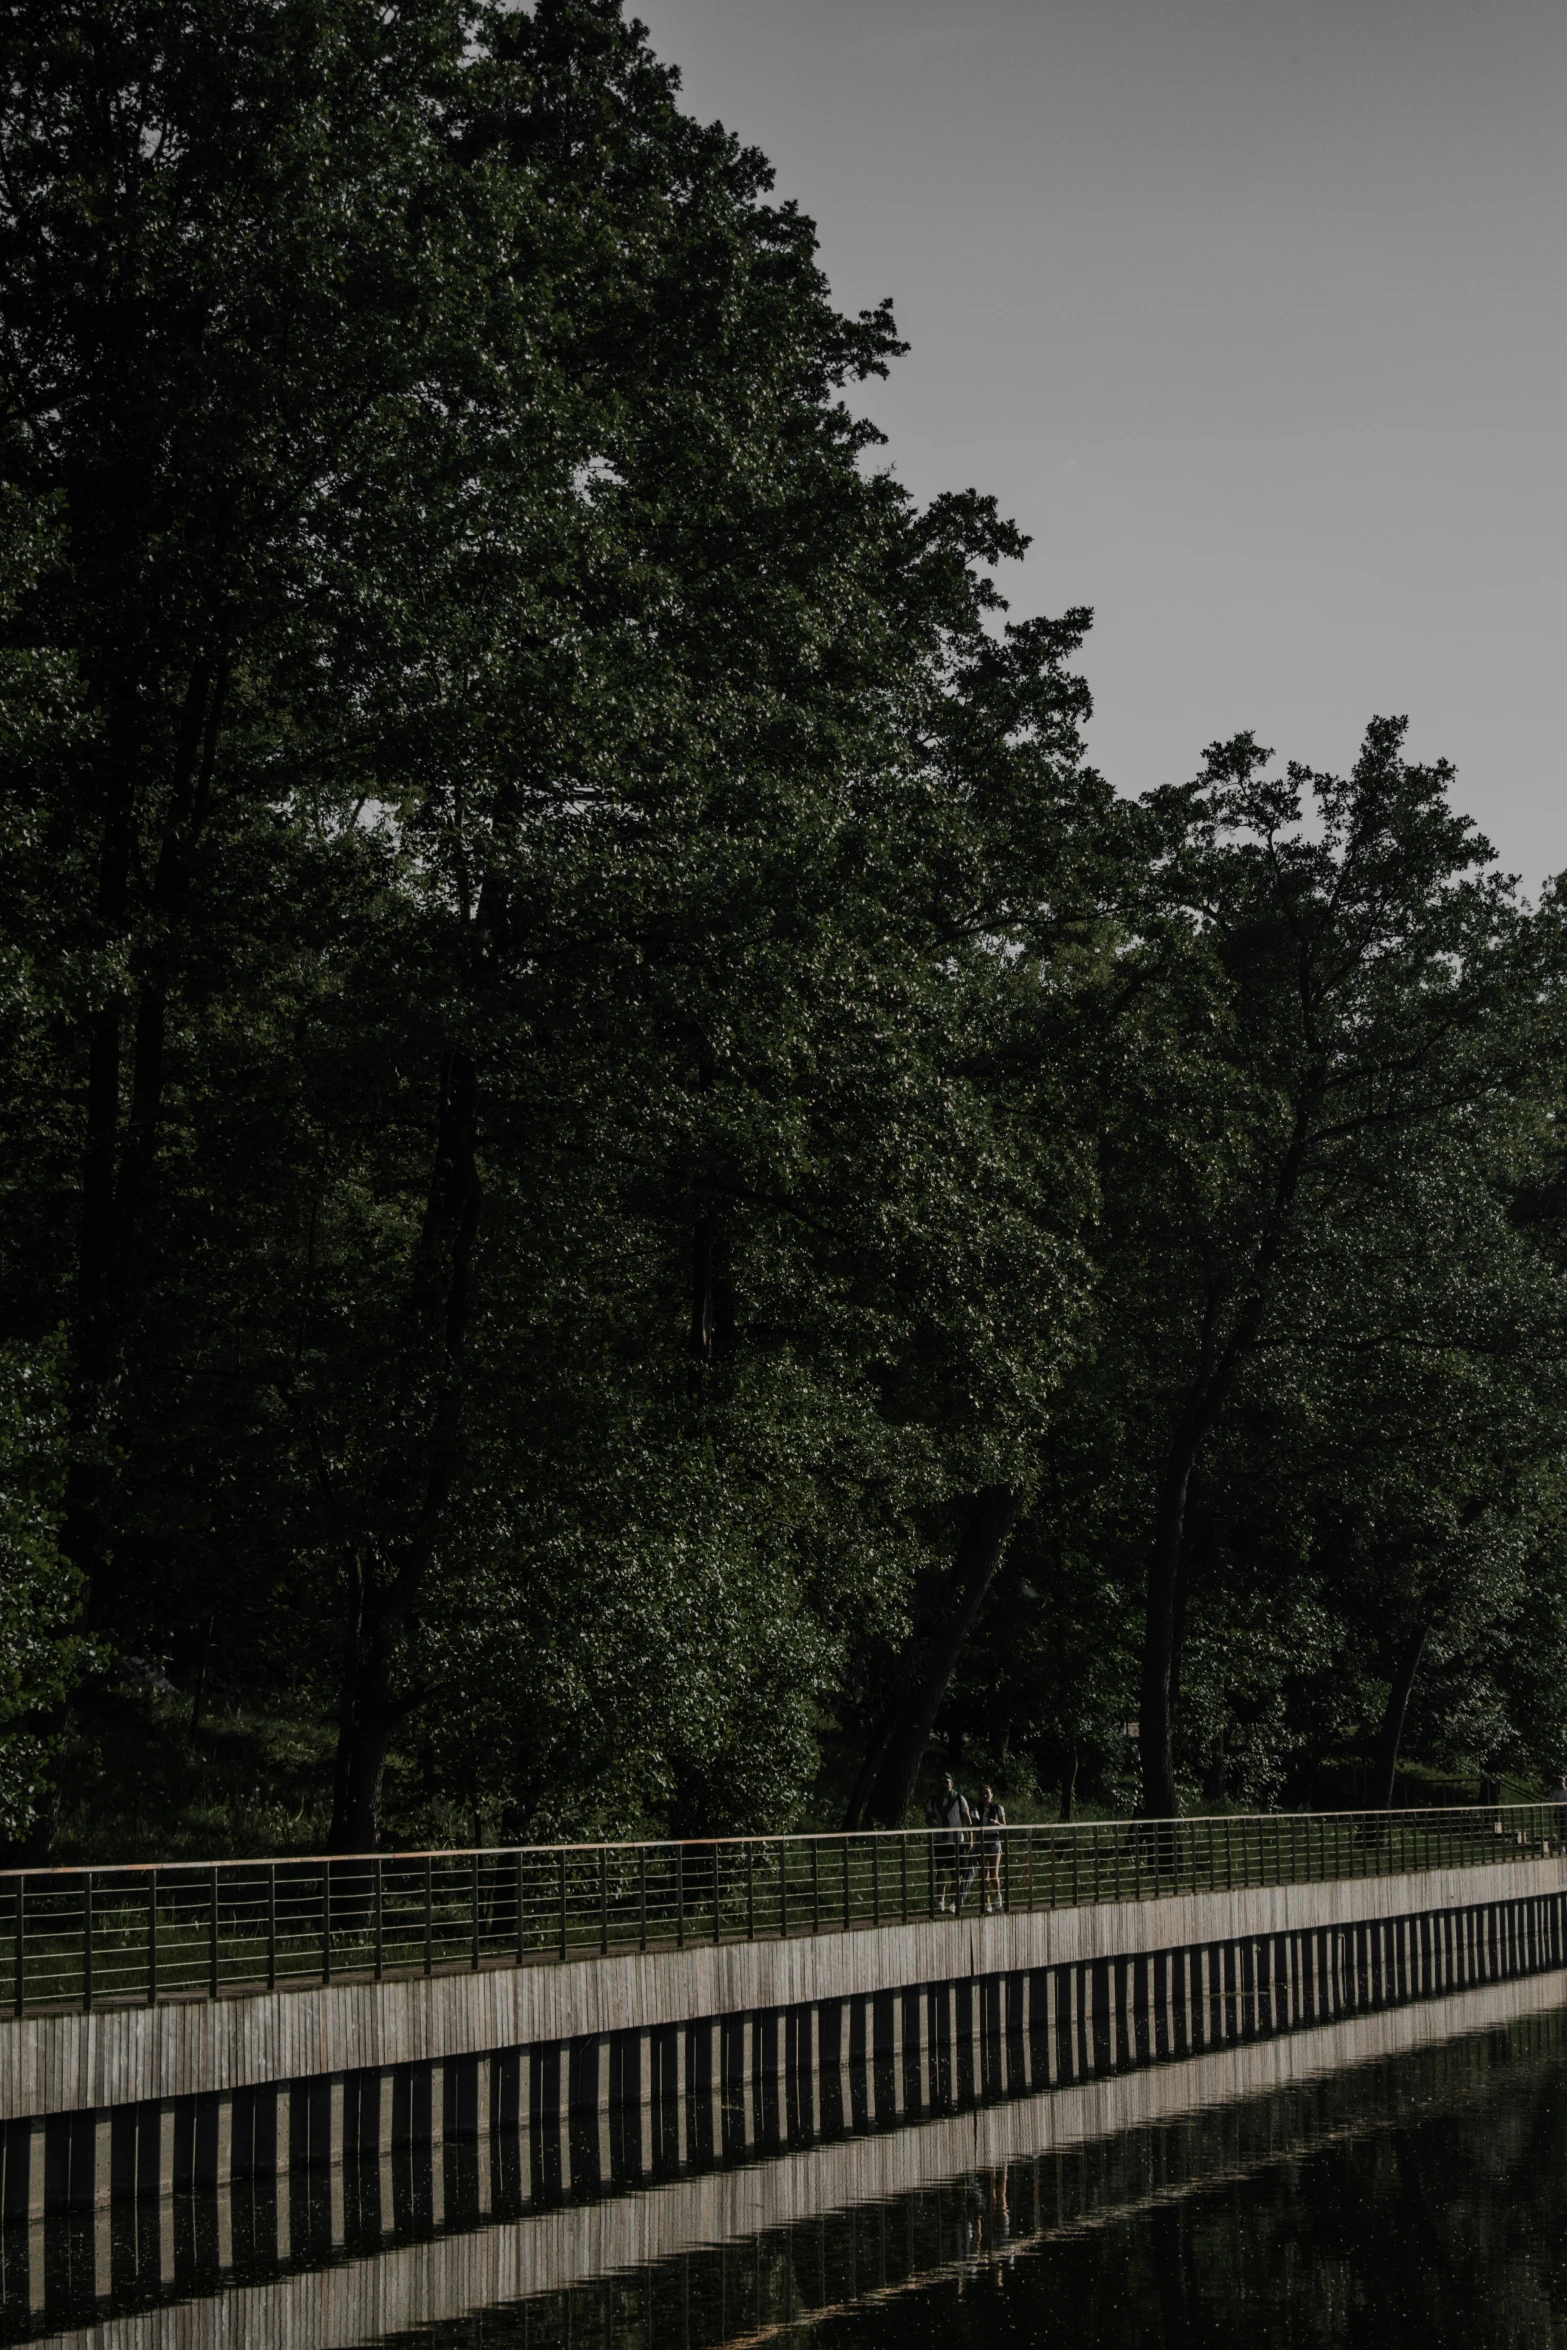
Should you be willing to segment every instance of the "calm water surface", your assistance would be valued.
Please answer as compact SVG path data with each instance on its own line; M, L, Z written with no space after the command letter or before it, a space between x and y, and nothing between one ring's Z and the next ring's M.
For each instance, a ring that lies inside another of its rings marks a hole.
M476 2312L457 2322L379 2338L391 2350L697 2350L746 2343L899 2350L928 2345L1175 2346L1355 2346L1529 2350L1567 2343L1567 2007L1554 2005L1486 2030L1451 2033L1464 2003L1443 2003L1444 2037L1395 2057L1321 2073L1274 2093L1178 2112L1158 2123L989 2166L563 2291ZM1047 2145L1046 2097L1029 2101ZM1559 1977L1546 1999L1567 1998Z

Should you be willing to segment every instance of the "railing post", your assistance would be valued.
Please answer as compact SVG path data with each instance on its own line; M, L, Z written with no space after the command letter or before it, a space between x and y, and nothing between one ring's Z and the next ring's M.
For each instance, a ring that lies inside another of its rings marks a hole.
M685 1939L684 1884L683 1861L684 1847L682 1843L676 1843L675 1851L677 1947L683 1948Z
M648 1946L647 1881L647 1858L646 1845L639 1847L638 1861L639 1865L639 1904L640 1922L639 1945L641 1950L645 1952Z
M91 2011L93 1999L93 1877L91 1870L84 1872L83 1911L84 1933L83 2003L86 2010Z
M852 1915L852 1883L851 1872L853 1836L846 1832L842 1841L842 1927L846 1933L850 1930Z
M516 1944L517 1964L522 1965L525 1954L525 1856L520 1846L516 1854L515 1878Z
M872 1834L872 1896L873 1926L879 1928L881 1922L880 1911L880 1877L879 1862L881 1843L879 1835Z
M331 1863L323 1860L321 1874L321 1975L323 1983L331 1983Z
M609 1944L609 1906L607 1868L607 1848L600 1847L600 1899L601 1955L607 1955Z
M433 1856L426 1853L424 1873L424 1974L428 1977L433 1973Z
M788 1865L789 1849L788 1840L780 1840L778 1848L780 1859L779 1937L783 1939L788 1937Z
M472 1855L470 1878L471 1922L471 1971L476 1972L480 1970L481 1956L480 1884L480 1854L476 1849Z
M376 1981L383 1979L384 1967L384 1861L378 1854L375 1860L374 1889L374 1971Z
M25 1983L25 1900L26 1872L18 1872L15 1885L14 2001L14 2012L19 2018L25 2011L26 1992Z
M819 1842L813 1837L811 1845L811 1864L813 1919L813 1932L819 1936L821 1929L819 1855Z
M218 1997L220 1974L219 1908L219 1870L215 1864L210 1871L210 1995L214 2000Z
M563 1962L568 1954L568 1884L566 1851L563 1847L559 1854L559 1955Z
M267 1985L269 1990L275 1989L277 1970L277 1903L276 1862L268 1865Z
M158 1989L158 1909L157 1904L158 1872L155 1865L149 1872L148 1955L148 1977L147 2000L149 2005L156 2005Z
M716 1947L721 1941L721 1920L720 1895L723 1847L715 1840L713 1847L713 1940Z
M901 1907L902 1923L907 1924L909 1920L908 1847L907 1830L900 1831L900 1857Z
M755 1913L755 1877L756 1843L752 1840L747 1843L747 1939L754 1942L756 1936Z

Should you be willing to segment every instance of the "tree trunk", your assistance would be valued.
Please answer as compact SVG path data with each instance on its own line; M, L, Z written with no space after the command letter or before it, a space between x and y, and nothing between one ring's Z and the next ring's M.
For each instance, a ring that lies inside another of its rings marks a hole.
M216 1610L209 1612L204 1630L188 1735L193 1744L198 1739L202 1725L211 1648L215 1629Z
M1071 1749L1069 1759L1062 1771L1059 1818L1062 1823L1071 1823L1073 1813L1076 1780L1079 1768L1079 1747L1074 1743Z
M715 1347L716 1323L714 1288L714 1230L712 1220L704 1217L697 1221L693 1235L690 1345L693 1365L693 1378L699 1391L703 1374L712 1367Z
M148 903L162 937L138 973L134 996L116 994L89 1013L87 1041L87 1089L74 1340L73 1468L65 1500L65 1551L87 1579L87 1622L112 1626L115 1610L111 1591L113 1536L104 1472L87 1464L98 1448L83 1439L102 1431L122 1365L127 1301L135 1283L164 1098L168 998L188 899L191 855L206 823L227 689L227 661L196 665L189 679L178 726L168 799ZM112 772L99 864L95 943L107 950L123 942L131 910L142 746L136 716L111 720ZM120 1102L125 1060L125 1026L134 1002L129 1102L122 1139Z
M382 1793L387 1753L396 1727L409 1708L392 1703L387 1639L390 1627L378 1626L371 1653L357 1659L354 1706L339 1753L334 1812L329 1847L334 1853L372 1853L379 1847Z
M906 1817L937 1716L961 1650L991 1586L1022 1505L1022 1495L1013 1488L994 1486L975 1493L967 1502L951 1580L956 1602L935 1633L924 1672L906 1689L887 1752L864 1808L869 1822L895 1828Z
M732 1353L734 1344L734 1312L732 1291L728 1276L728 1251L725 1234L716 1216L700 1215L694 1226L692 1254L689 1393L695 1398L706 1392L709 1374Z
M1297 1102L1290 1140L1280 1163L1266 1222L1244 1282L1228 1339L1219 1339L1223 1300L1218 1284L1209 1281L1196 1369L1172 1437L1156 1506L1149 1567L1139 1729L1143 1782L1143 1816L1169 1819L1177 1813L1173 1760L1173 1713L1181 1555L1191 1478L1203 1446L1224 1405L1239 1366L1259 1341L1273 1279L1291 1223L1324 1074L1314 1070Z
M350 1849L348 1823L351 1809L350 1776L354 1761L358 1721L361 1672L364 1659L364 1607L366 1579L363 1561L356 1546L351 1547L344 1563L344 1617L338 1700L338 1736L334 1764L333 1807L327 1847L333 1851Z
M846 1808L844 1826L848 1833L862 1826L866 1807L897 1727L898 1708L895 1697L885 1709L867 1750Z
M87 1017L85 1126L80 1175L80 1207L74 1316L70 1462L64 1499L62 1547L86 1580L85 1613L92 1622L102 1602L105 1564L111 1551L102 1442L117 1359L115 1202L125 1001L117 991L92 1009ZM130 821L128 805L111 813L101 860L96 944L117 944L124 920L130 868Z
M471 1304L473 1265L483 1195L476 1162L478 1092L475 1066L465 1053L453 1053L444 1073L436 1157L411 1287L410 1336L400 1375L405 1400L421 1384L433 1390L427 1421L424 1476L418 1510L390 1570L371 1555L361 1560L350 1596L342 1681L331 1850L371 1852L379 1841L382 1779L389 1745L399 1723L422 1702L422 1692L394 1694L394 1651L400 1629L416 1611L435 1555L461 1460L463 1351ZM388 1462L388 1481L398 1479L402 1462Z
M1387 1809L1392 1807L1397 1762L1409 1700L1430 1626L1421 1624L1408 1636L1397 1656L1382 1722L1374 1747L1368 1808Z
M79 1382L93 1390L105 1388L113 1372L114 1342L109 1303L114 1257L114 1206L122 1042L123 1000L117 996L90 1015L87 1055L86 1127L82 1169L75 1354Z
M1147 1592L1142 1679L1138 1730L1142 1783L1142 1814L1148 1818L1174 1817L1177 1810L1173 1757L1173 1712L1179 1583L1187 1498L1201 1436L1201 1423L1196 1413L1188 1413L1172 1445L1157 1504Z

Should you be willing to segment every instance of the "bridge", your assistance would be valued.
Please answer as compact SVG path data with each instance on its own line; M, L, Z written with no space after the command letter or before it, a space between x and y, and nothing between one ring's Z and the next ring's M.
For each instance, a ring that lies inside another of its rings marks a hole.
M864 2166L878 2133L1122 2075L1147 2105L1164 2060L1188 2056L1250 2081L1284 2043L1478 1985L1515 1983L1567 1960L1567 1862L1550 1805L1019 1827L1002 1832L993 1856L920 1831L42 1871L0 1876L0 2196L6 2300L44 2315L50 2230L70 2223L70 2307L88 2311L130 2282L152 2302L188 2290L195 2243L218 2278L269 2266L282 2297L356 2241L415 2237L418 2306L468 2290L476 2225L571 2200L577 2211L549 2258L568 2271L611 2226L629 2185L689 2180L712 2242L737 2156L804 2148L825 2181L836 2162ZM270 2339L355 2340L349 2316L321 2331L319 2292L304 2332L276 2304Z

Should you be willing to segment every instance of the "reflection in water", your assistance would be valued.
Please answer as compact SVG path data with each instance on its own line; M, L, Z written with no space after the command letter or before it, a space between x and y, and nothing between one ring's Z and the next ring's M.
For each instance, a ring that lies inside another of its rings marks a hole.
M763 2341L838 2349L932 2345L1160 2346L1168 2350L1377 2344L1378 2350L1461 2342L1494 2350L1550 2350L1567 2336L1567 2231L1561 2216L1567 2169L1567 2011L1558 2009L1281 2090L960 2174L939 2185L824 2214L633 2271L381 2339L401 2350L698 2350Z
M756 2084L758 2129L739 2160L723 2156L743 2115L719 2115L703 2090L670 2140L665 2106L574 2118L567 2154L542 2120L482 2148L473 2138L371 2151L350 2131L347 2151L276 2177L54 2213L46 2223L0 2226L0 2339L97 2350L623 2350L703 2350L762 2341L814 2346L980 2344L1223 2346L1503 2345L1512 2350L1567 2343L1567 2234L1556 2218L1567 2167L1567 1977L1548 1968L1453 1995L1359 2009L1321 2025L1237 2001L1229 2038L1179 2062L1157 2062L1142 2033L1117 2036L1112 2070L1032 2088L1023 2045L992 2033L935 2104L908 2115L879 2052L816 2068L804 2027L787 2044L792 2070ZM52 2140L57 2161L76 2161L69 2129Z

